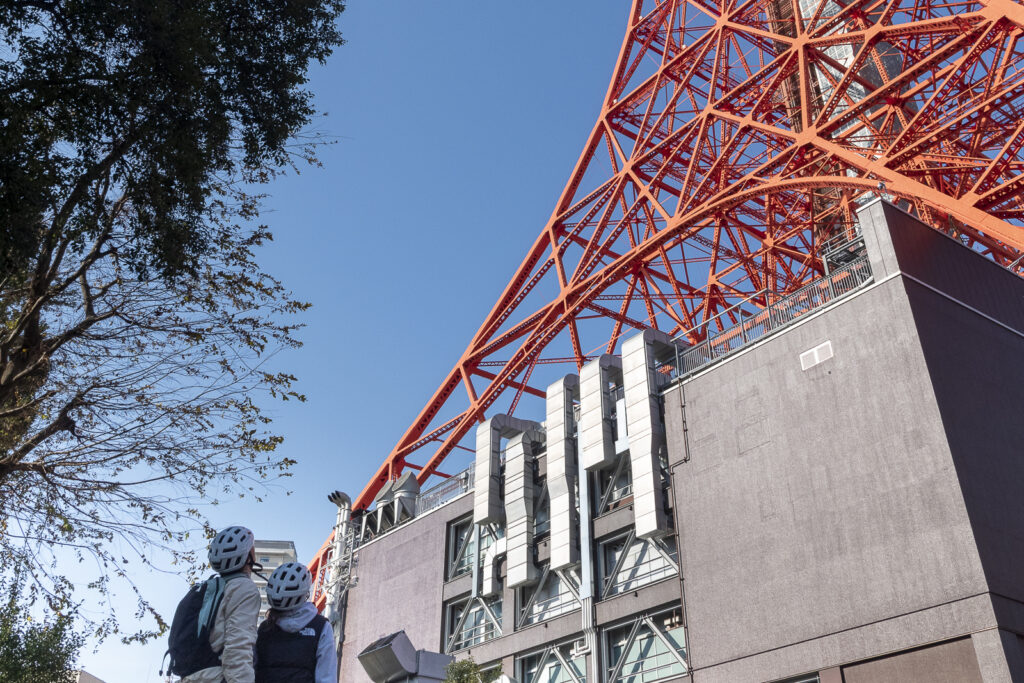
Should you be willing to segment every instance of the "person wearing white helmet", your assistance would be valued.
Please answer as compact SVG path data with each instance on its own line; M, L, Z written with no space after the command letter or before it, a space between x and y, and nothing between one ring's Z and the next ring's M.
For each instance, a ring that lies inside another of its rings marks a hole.
M305 566L296 562L288 562L276 568L267 581L266 596L271 608L265 620L259 627L256 649L256 683L337 683L337 661L332 627L309 600L313 579Z
M255 561L253 532L242 526L231 526L219 532L210 544L208 557L210 565L219 575L209 580L214 590L207 589L200 614L200 623L209 616L209 610L216 610L209 638L210 647L220 660L219 665L202 669L182 678L182 683L254 683L255 677L253 655L261 601L259 590L251 578L254 567L258 572L261 568Z

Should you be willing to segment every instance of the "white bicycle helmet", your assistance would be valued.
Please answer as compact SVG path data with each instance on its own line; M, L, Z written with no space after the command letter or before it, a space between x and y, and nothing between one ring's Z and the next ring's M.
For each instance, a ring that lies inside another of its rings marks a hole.
M254 544L254 533L247 528L239 526L233 526L220 531L214 538L209 547L208 559L212 568L220 574L226 574L236 572L244 568Z
M269 577L266 592L268 602L272 608L280 610L290 609L307 601L310 594L312 583L312 577L307 567L297 562L288 562L277 567Z

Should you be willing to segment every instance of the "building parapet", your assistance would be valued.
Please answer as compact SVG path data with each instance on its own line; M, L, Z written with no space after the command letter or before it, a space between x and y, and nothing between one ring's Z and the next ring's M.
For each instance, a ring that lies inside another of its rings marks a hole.
M743 302L721 313L675 339L677 343L674 357L660 359L659 371L669 376L673 384L682 381L761 339L784 330L806 315L856 291L873 281L871 266L867 255L861 255L831 273L764 307L753 312L745 311ZM705 335L703 340L695 344L685 346L685 338L695 330ZM710 329L721 322L721 329L715 330Z

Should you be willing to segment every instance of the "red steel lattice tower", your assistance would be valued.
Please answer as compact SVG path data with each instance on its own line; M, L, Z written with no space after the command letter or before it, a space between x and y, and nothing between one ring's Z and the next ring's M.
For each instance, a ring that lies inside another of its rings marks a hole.
M513 412L524 395L544 396L533 372L544 363L570 362L579 367L595 354L614 352L622 338L649 326L699 342L711 326L729 324L729 316L715 317L738 303L763 307L821 276L820 244L854 228L856 207L880 195L895 202L930 225L1017 272L1024 272L1024 7L1011 0L634 0L620 54L599 118L549 220L468 347L354 503L354 510L366 509L385 482L411 467L422 484L435 474L447 455L491 412ZM325 550L313 562L320 570Z

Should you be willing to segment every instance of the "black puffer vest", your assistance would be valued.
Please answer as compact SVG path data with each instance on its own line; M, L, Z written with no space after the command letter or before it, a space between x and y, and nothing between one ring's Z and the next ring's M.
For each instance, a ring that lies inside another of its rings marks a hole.
M318 614L297 633L290 633L283 630L275 623L264 621L259 628L256 649L255 683L315 683L316 656L318 644L327 620Z

